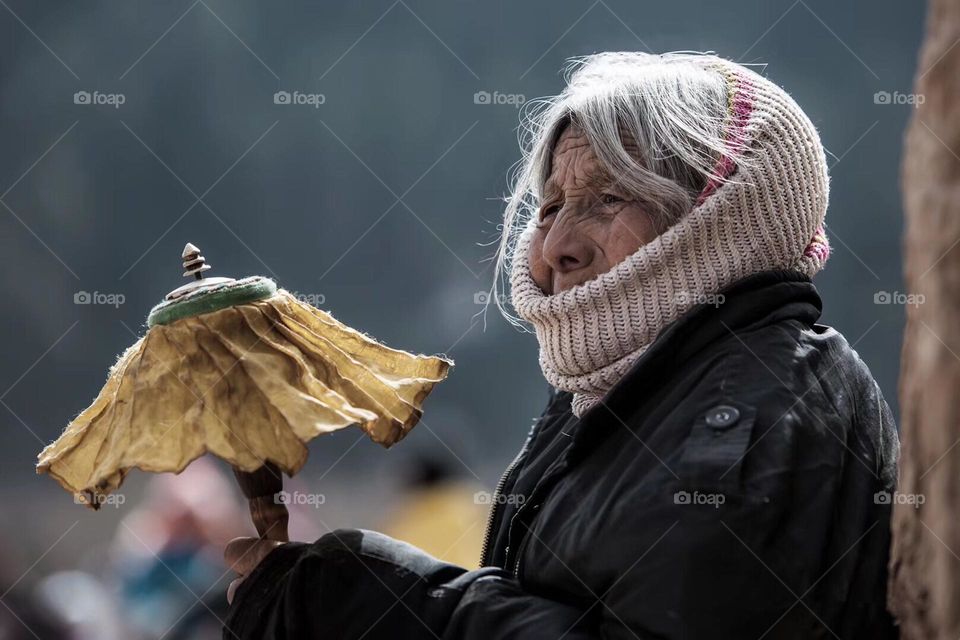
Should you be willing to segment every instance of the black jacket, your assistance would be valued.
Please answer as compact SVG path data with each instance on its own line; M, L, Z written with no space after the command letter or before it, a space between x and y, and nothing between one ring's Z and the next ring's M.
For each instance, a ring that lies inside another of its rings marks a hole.
M505 638L667 638L671 639L896 638L896 630L885 608L891 494L894 488L898 439L891 413L867 367L839 332L817 323L822 305L813 283L798 273L777 271L749 276L724 292L720 305L698 307L665 329L606 399L577 420L570 411L570 394L557 391L499 484L481 569L472 571L437 561L413 547L374 532L338 529L312 544L290 543L270 554L239 589L222 637L260 640L278 638L430 638L491 640Z

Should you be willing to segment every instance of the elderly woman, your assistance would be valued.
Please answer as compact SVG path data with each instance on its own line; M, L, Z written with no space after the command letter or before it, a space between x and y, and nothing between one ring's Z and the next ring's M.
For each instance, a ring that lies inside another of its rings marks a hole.
M498 485L480 569L472 571L438 561L413 547L368 530L336 530L312 544L238 540L226 554L243 579L236 590L223 638L550 638L795 639L897 637L885 607L891 494L899 442L890 410L866 366L839 332L818 323L822 304L811 278L826 262L830 249L823 228L828 199L828 179L823 148L813 124L787 93L755 72L712 55L606 53L579 60L564 91L529 114L524 156L506 212L497 281L510 277L513 309L537 332L542 370L551 387L549 404Z

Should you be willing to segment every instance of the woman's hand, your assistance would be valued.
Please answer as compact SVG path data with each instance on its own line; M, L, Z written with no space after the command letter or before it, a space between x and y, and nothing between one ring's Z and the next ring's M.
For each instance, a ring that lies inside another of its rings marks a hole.
M285 543L261 538L239 537L230 541L225 548L224 557L228 566L240 576L231 582L227 591L228 604L232 604L233 599L237 589L243 581L272 550Z

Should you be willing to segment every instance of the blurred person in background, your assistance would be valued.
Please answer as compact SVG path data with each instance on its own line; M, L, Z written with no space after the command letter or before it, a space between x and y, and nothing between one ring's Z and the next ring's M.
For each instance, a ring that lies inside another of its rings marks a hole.
M37 597L49 615L49 619L58 621L63 629L63 636L49 636L68 638L72 640L139 640L145 638L126 620L126 610L115 590L101 577L85 570L56 571L43 579L36 587ZM49 637L31 628L34 633L42 638ZM0 638L7 638L1 634Z
M144 500L121 523L111 549L113 578L119 583L119 604L128 625L141 637L180 640L209 638L217 634L227 613L224 606L226 567L218 550L239 528L249 527L236 488L209 457L200 457L178 475L164 474L150 478Z
M885 608L890 506L899 444L891 413L870 371L839 332L818 323L823 305L811 278L824 267L830 250L824 230L829 188L824 150L815 126L786 91L744 66L706 54L603 53L574 62L563 93L528 110L523 136L524 156L507 203L496 280L510 279L512 308L537 334L542 372L550 386L549 403L496 489L479 570L469 570L377 532L339 529L309 543L238 539L225 552L238 574L223 638L251 639L352 638L567 638L892 638L897 632Z

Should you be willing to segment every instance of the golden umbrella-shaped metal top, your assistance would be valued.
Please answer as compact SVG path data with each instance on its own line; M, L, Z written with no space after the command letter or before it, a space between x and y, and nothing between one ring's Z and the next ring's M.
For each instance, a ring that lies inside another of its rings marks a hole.
M183 252L184 275L194 280L170 292L148 315L148 332L119 357L95 401L68 425L62 435L39 454L37 471L52 475L63 487L94 508L122 483L125 476L133 468L151 472L180 472L195 458L209 452L231 463L250 502L255 523L262 536L286 540L286 508L273 496L282 489L280 470L292 476L307 462L307 443L315 437L356 424L385 448L401 440L420 419L423 401L437 383L445 378L453 361L441 356L416 355L388 347L297 298L260 275L241 279L203 277L209 267L197 246L187 244Z

